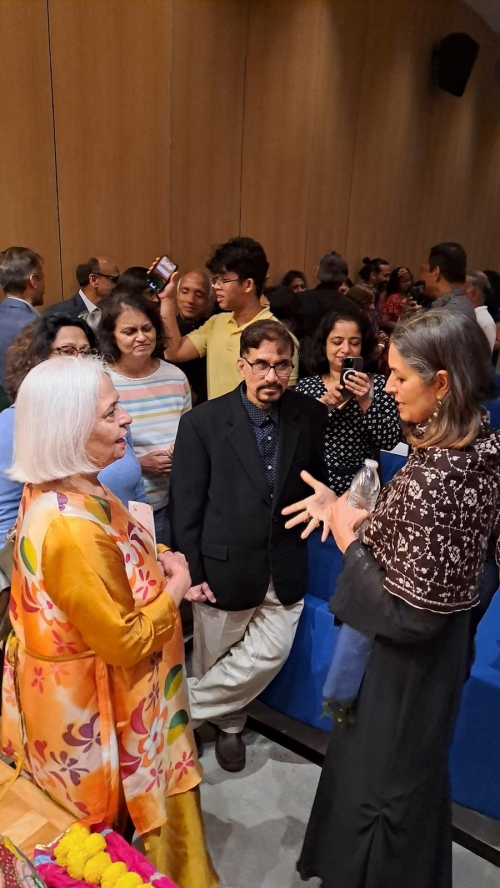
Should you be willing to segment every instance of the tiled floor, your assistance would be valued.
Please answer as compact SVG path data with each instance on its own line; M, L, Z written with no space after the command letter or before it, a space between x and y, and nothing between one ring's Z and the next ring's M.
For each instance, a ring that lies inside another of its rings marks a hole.
M247 768L239 774L228 774L217 766L212 746L207 746L203 760L206 781L202 787L202 801L207 839L214 863L221 879L221 888L308 888L320 888L317 880L302 883L294 871L319 775L319 767L259 735L249 732L246 736L247 747ZM454 888L500 888L500 870L460 847L454 845Z

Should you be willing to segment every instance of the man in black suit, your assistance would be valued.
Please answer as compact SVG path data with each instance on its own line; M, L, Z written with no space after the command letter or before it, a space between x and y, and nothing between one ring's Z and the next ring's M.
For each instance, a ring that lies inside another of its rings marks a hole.
M360 312L358 305L346 295L342 295L339 290L348 275L348 265L341 255L334 250L320 258L317 273L318 285L313 289L307 290L300 294L301 304L301 315L303 336L301 346L301 361L300 376L306 376L311 374L311 360L314 336L324 316L334 311Z
M120 273L116 261L108 257L95 257L78 266L76 270L76 276L80 287L79 292L72 297L51 305L47 307L45 314L63 314L73 317L84 317L94 330L100 322L102 303L112 292L117 282Z
M195 678L189 679L191 713L195 729L207 720L217 724L216 756L220 766L232 772L245 766L245 748L241 735L245 721L244 707L268 685L289 655L303 603L308 578L307 549L299 530L287 531L281 508L304 497L309 492L299 473L304 469L325 478L323 459L323 431L328 413L322 404L287 389L293 366L294 343L286 328L274 320L262 320L248 326L241 334L239 370L243 383L232 392L205 403L182 417L177 435L171 476L170 509L173 545L187 557L194 586L186 596L194 602L194 641L193 664Z

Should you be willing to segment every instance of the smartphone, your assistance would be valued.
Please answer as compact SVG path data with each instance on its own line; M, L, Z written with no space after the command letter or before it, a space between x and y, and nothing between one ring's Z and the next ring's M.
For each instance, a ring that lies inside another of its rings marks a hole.
M162 291L178 267L167 255L162 255L148 275L147 279L149 287L156 293L158 293Z
M425 282L418 281L413 284L407 296L411 299L421 307L428 307L431 301L425 294Z
M345 357L342 361L340 376L341 394L343 399L336 407L336 409L342 409L354 396L352 392L345 386L346 382L353 373L362 371L364 364L362 357Z
M344 357L342 363L340 377L340 382L343 388L344 387L350 376L357 372L362 372L363 370L364 362L362 357Z

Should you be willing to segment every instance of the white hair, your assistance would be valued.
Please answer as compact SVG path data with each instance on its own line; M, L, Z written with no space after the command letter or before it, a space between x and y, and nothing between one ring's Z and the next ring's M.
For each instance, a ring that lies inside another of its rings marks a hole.
M14 461L8 473L13 480L38 484L65 478L72 475L95 473L98 469L86 455L86 447L95 420L101 385L106 372L102 363L97 359L62 356L49 359L36 366L27 374L18 391L15 408Z

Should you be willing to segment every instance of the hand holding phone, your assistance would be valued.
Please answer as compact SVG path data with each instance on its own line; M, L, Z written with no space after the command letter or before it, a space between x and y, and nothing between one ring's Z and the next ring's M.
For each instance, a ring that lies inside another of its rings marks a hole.
M179 268L166 254L157 259L149 270L147 278L148 284L153 291L158 294L163 291L170 280L174 272Z
M345 389L346 384L351 376L352 376L357 372L362 372L364 364L363 357L343 357L340 375L340 384Z

